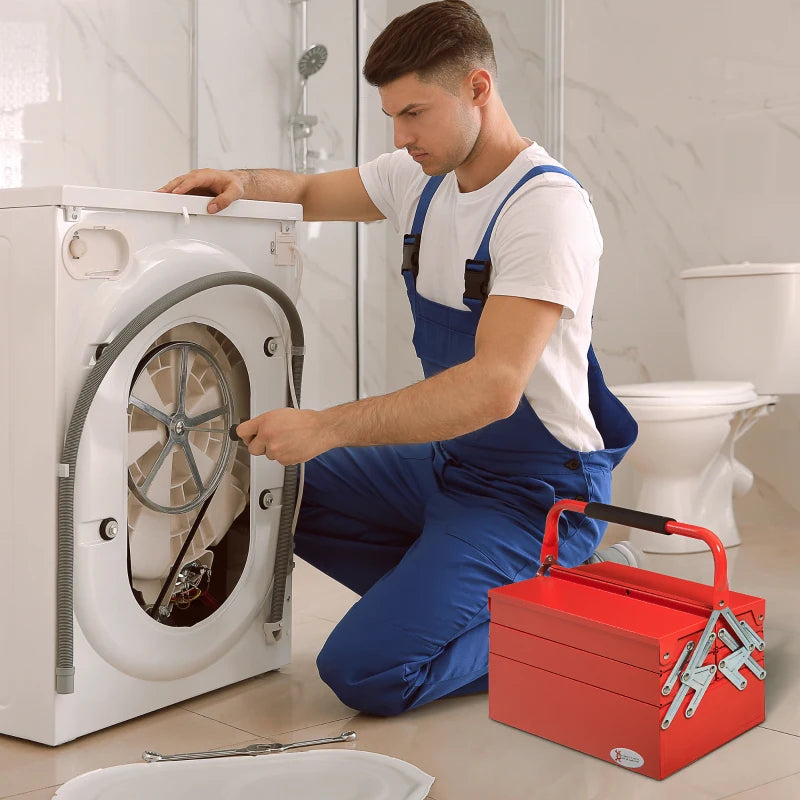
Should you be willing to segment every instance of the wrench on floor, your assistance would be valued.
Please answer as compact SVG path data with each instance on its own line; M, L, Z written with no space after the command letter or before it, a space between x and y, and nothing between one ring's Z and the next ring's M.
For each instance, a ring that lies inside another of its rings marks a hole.
M255 756L265 754L282 752L292 749L341 742L352 741L356 739L356 731L346 731L335 737L303 741L285 744L276 742L256 744L249 745L241 748L170 755L164 755L151 751L145 751L141 757L146 762L175 761L236 756Z

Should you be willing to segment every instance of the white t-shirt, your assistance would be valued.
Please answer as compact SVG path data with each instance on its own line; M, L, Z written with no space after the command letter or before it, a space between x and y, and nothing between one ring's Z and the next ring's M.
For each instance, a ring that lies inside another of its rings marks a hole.
M545 427L567 447L581 451L599 450L604 446L588 405L587 356L591 335L591 318L603 241L588 195L573 179L558 173L545 173L529 180L508 200L498 218L488 245L492 264L489 294L539 299L563 305L563 313L527 385L525 395ZM521 152L505 170L482 189L461 193L454 172L447 174L434 195L424 223L416 290L426 299L457 309L466 309L463 302L465 261L474 257L494 212L519 179L534 166L559 164L535 142ZM405 149L383 155L359 167L361 179L372 201L399 233L410 233L417 204L428 177Z

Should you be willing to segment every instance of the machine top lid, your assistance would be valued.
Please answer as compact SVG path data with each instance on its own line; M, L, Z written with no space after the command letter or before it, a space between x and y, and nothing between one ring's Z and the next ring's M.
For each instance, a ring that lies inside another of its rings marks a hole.
M775 274L800 273L800 263L760 263L754 264L747 262L737 264L727 264L711 266L704 266L683 270L680 274L680 279L718 277L749 276Z
M611 386L611 391L620 399L635 399L636 403L643 405L732 405L752 402L758 398L753 384L748 382L708 381L687 381L685 382L657 382Z
M149 191L63 185L58 186L0 189L0 208L13 208L43 206L75 206L100 209L154 211L181 214L184 207L190 215L225 216L264 219L291 220L303 220L303 208L298 204L245 200L237 200L218 214L209 215L206 209L211 197L205 196L169 194Z

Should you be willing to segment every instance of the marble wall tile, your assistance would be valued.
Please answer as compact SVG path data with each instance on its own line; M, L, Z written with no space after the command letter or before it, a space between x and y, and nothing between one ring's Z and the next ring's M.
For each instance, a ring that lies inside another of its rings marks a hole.
M140 189L155 188L165 174L188 168L190 144L191 0L163 3L158 0L119 0L113 4L78 0L0 0L0 187L71 184Z
M800 34L800 2L780 0L755 7L744 0L698 3L680 0L666 9L629 0L567 2L566 41L565 161L592 193L605 242L595 315L595 346L610 383L692 378L685 333L679 271L689 267L721 263L800 260L797 220L800 198L800 56L795 44ZM800 507L800 476L795 463L800 447L800 397L786 397L770 418L757 424L743 439L737 452L745 463L796 507Z
M297 110L300 94L300 76L296 66L300 50L300 5L290 5L287 0L242 0L236 3L219 3L212 0L199 0L199 29L198 164L218 168L266 167L293 169L289 132L289 118ZM299 225L298 244L304 255L303 284L298 305L307 341L301 405L316 409L356 399L356 348L355 225L351 223L311 223ZM314 154L309 163L319 172L348 168L355 165L355 3L351 0L337 0L325 3L313 0L307 3L308 44L323 43L328 49L328 58L322 70L308 79L308 111L319 119L308 146Z
M198 145L198 166L227 169L250 167L290 168L287 126L293 103L295 38L294 26L296 13L286 0L244 0L221 3L210 0L198 0Z

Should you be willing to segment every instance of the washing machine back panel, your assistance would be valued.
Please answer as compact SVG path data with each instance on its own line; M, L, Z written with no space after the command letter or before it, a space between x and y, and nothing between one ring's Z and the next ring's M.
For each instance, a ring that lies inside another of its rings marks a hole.
M136 367L156 339L175 326L190 323L207 325L227 336L243 358L251 381L250 405L253 414L286 404L285 357L281 352L268 359L263 350L265 337L283 335L277 306L253 290L235 286L215 288L190 298L147 327L115 363L92 404L78 455L75 502L75 693L55 694L57 473L65 431L79 391L96 360L96 351L155 300L196 277L233 270L257 273L290 291L295 277L290 267L276 267L270 244L295 207L257 203L252 215L274 213L278 219L204 215L206 199L124 192L121 200L95 189L85 195L56 191L0 190L0 410L6 423L0 436L0 632L5 657L0 660L0 733L55 744L288 663L289 617L284 624L285 638L275 645L263 633L272 573L284 468L263 458L251 460L250 495L269 489L275 501L266 512L251 502L250 548L240 580L217 612L191 628L168 628L148 618L132 597L126 574L125 534L105 542L99 535L99 524L106 515L118 519L120 531L126 531L127 397ZM167 203L165 209L121 209L132 195L147 195L154 204ZM68 250L77 226L85 232L87 249ZM82 266L65 260L65 253L80 258L97 255ZM76 211L52 204L68 202L84 206Z

